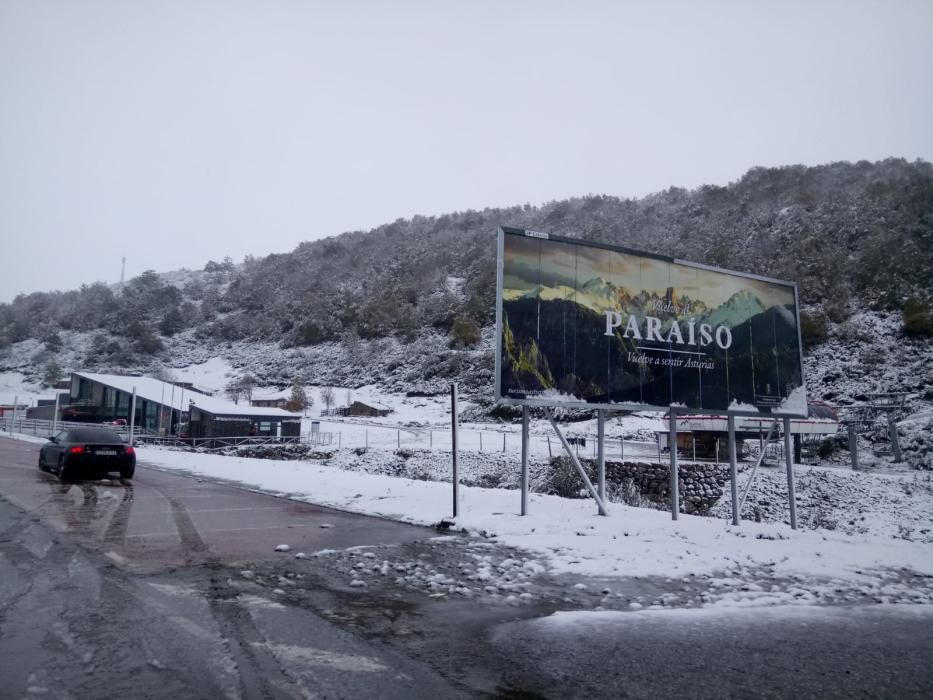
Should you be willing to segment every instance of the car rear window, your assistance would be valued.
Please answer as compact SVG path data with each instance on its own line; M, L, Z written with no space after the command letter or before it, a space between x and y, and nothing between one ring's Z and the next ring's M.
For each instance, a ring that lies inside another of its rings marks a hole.
M93 442L122 443L123 441L119 434L112 430L103 428L80 428L69 430L69 440L76 442Z

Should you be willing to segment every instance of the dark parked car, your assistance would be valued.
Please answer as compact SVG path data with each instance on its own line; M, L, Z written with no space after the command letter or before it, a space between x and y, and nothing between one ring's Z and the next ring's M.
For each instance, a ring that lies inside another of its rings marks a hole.
M49 442L42 446L39 453L38 466L43 471L55 470L63 481L81 474L119 472L121 478L131 479L135 471L135 453L134 448L126 444L118 433L109 428L91 427L81 427L64 430L49 438Z

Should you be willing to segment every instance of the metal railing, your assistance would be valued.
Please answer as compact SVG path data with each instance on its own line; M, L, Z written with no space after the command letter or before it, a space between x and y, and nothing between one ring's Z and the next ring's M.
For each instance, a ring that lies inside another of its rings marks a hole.
M233 447L252 446L271 446L294 445L298 444L328 446L333 443L333 434L328 432L317 432L298 436L234 436L190 438L155 436L142 436L137 440L137 444L144 445L153 445L195 450L220 450Z
M159 435L152 431L134 429L134 444L173 447L188 450L220 450L233 447L293 444L303 444L330 448L399 449L450 449L450 431L348 423L345 430L328 432L315 430L298 436L246 436L183 438L179 436ZM521 433L505 430L460 430L460 450L482 453L520 453ZM605 444L606 460L622 460L631 459L662 462L667 450L663 442L607 438ZM53 421L25 418L25 412L17 412L14 428L12 414L0 417L0 430L46 438L53 432ZM532 434L529 438L530 454L540 457L558 456L561 451L559 440L546 434ZM597 450L595 435L579 434L571 437L575 452L579 458L596 458ZM103 426L88 422L58 421L57 428ZM130 427L106 425L127 440ZM689 459L690 453L680 451L683 457Z
M0 433L16 433L46 438L52 435L56 431L74 428L82 428L105 427L114 431L126 442L129 438L129 426L124 426L74 421L54 421L46 419L25 418L25 412L17 412L16 416L9 414L0 418ZM146 429L135 427L133 433L135 442L142 438L154 437L155 433Z
M317 431L298 436L249 436L186 438L175 436L161 436L150 430L134 428L133 439L135 445L158 445L197 449L221 449L246 445L269 445L300 444L328 446L334 442L334 433ZM47 420L26 418L24 412L0 417L0 433L30 435L47 439L55 431L75 428L106 427L114 431L125 441L129 441L129 426L117 426L84 422Z

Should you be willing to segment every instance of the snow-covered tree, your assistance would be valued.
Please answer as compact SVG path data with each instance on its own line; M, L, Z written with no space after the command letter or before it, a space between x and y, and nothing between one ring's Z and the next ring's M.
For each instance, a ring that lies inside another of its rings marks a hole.
M308 406L309 402L307 394L300 380L296 378L293 383L292 388L290 401L298 410L302 410Z
M43 386L49 387L55 385L63 379L63 370L55 359L52 357L46 365L43 374L43 378L42 380Z
M245 374L240 380L240 384L243 394L247 401L252 401L253 394L258 382L254 376L250 374Z
M226 395L237 405L239 400L243 393L243 389L239 379L233 379L226 385L225 390Z
M326 410L330 410L333 405L335 401L335 393L334 388L327 386L321 388L320 393L322 402L324 403Z

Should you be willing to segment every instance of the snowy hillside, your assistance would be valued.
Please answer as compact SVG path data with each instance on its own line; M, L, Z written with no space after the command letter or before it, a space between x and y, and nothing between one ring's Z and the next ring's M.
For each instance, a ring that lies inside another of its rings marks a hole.
M385 394L441 395L454 380L472 403L472 417L488 421L512 415L508 410L492 411L496 226L510 224L629 247L799 282L808 396L841 406L865 401L871 394L903 392L908 396L903 417L920 413L933 399L933 353L931 349L933 290L933 166L892 159L876 163L837 163L816 167L755 168L730 186L667 191L636 200L600 195L527 206L401 220L366 232L355 232L304 244L289 254L210 263L201 271L147 272L121 285L92 284L75 291L30 294L0 307L0 391L8 403L21 387L35 398L46 384L73 371L168 373L189 380L210 362L219 364L222 384L250 374L265 391L283 391L294 383L350 389L373 385ZM594 308L614 303L606 282L594 278L585 291ZM738 298L712 313L740 317L756 311ZM909 422L905 439L923 441L928 421ZM547 288L557 298L566 298L569 287Z

